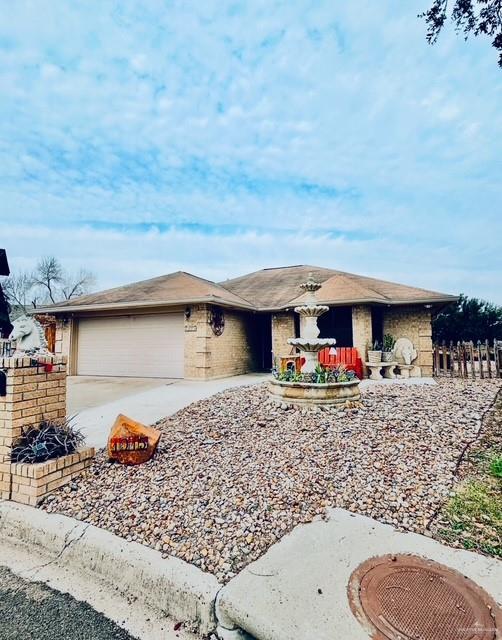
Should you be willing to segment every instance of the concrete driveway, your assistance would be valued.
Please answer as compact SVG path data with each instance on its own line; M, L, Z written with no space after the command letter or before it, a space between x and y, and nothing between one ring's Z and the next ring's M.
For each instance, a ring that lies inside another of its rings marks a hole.
M73 376L68 378L67 395L67 415L74 415L88 409L100 406L129 396L177 382L175 379L112 377Z
M262 382L267 378L267 374L248 374L204 382L170 379L117 378L101 377L68 377L67 398L68 415L73 416L75 425L83 431L88 445L98 448L106 446L109 431L117 415L121 413L146 424L151 424L164 417L172 414L193 402L203 399L229 388Z

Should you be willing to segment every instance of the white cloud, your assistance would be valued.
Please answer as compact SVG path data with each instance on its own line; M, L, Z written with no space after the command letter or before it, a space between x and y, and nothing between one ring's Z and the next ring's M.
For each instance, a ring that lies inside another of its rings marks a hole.
M500 250L502 195L500 164L502 125L500 72L489 44L472 38L468 43L446 31L435 48L425 44L425 25L415 17L425 7L422 1L379 3L363 0L337 4L302 0L286 3L261 0L244 4L210 1L194 5L158 1L56 5L48 0L35 3L18 0L9 4L8 20L0 20L0 164L0 215L4 241L15 262L42 252L35 233L26 233L23 246L12 235L13 223L46 228L51 253L66 256L65 244L79 221L144 222L255 225L258 235L217 238L224 256L204 246L204 235L155 237L132 271L150 275L170 266L226 274L288 260L294 249L302 262L315 262L391 278L397 267L404 279L433 288L497 296L501 265ZM128 271L118 247L140 242L133 234L110 241L110 234L83 230L82 244L106 285L121 280ZM344 231L351 240L304 237L309 228ZM277 229L298 228L298 234L277 254ZM164 263L165 241L179 245L177 256ZM196 256L190 249L192 241L200 248Z
M352 239L342 234L335 237L327 233L313 234L301 229L284 235L279 232L249 230L228 235L215 233L208 237L207 233L195 230L174 229L161 233L155 230L145 232L63 227L53 230L43 226L12 225L6 229L11 249L11 266L15 269L32 269L40 255L57 254L68 268L74 270L84 267L97 272L99 288L106 288L179 270L183 270L218 281L266 267L281 266L293 264L313 264L376 277L449 293L463 292L502 302L501 292L496 277L496 269L486 268L474 270L465 266L466 259L474 263L484 257L475 250L469 255L459 255L455 246L447 245L435 248L420 245L413 247L399 243L389 245L388 239ZM436 265L441 261L443 265L439 272ZM37 247L37 253L32 252L33 247Z

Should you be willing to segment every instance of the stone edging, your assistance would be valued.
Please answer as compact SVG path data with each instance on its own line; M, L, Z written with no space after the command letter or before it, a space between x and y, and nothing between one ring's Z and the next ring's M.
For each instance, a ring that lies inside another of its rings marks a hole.
M138 543L127 541L99 528L59 514L49 514L29 506L3 501L0 505L0 539L2 543L24 548L44 558L44 565L54 563L70 571L91 575L109 589L117 589L125 596L134 598L174 620L186 622L189 629L202 634L212 632L216 627L214 604L216 596L222 586L215 577L175 557L163 558L159 552Z

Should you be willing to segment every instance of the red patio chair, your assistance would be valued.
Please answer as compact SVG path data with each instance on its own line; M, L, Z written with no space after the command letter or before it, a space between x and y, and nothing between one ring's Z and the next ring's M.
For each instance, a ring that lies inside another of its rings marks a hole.
M358 378L362 379L363 375L362 359L359 356L357 349L353 347L336 347L336 355L331 355L330 352L331 348L327 347L319 352L318 358L320 363L327 368L333 368L342 363L349 370L353 370Z

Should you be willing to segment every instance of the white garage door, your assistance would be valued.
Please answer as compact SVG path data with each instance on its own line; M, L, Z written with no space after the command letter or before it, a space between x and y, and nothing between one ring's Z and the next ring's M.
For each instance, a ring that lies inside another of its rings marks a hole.
M184 374L184 322L182 312L158 315L144 315L80 319L78 330L78 354L77 375L108 376L155 377L165 377L182 378Z

